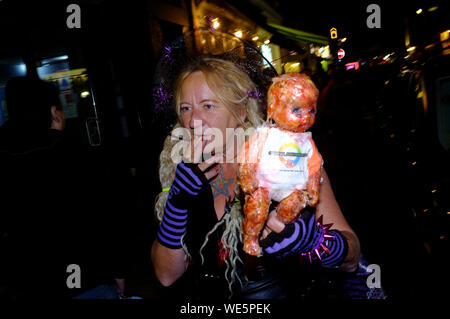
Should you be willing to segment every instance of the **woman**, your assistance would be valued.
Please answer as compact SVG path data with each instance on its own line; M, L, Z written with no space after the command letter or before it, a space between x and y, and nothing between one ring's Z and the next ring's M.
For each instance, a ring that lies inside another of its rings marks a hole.
M271 213L263 234L262 247L271 248L265 251L267 258L258 258L256 268L260 270L257 277L251 277L252 259L245 257L242 251L242 200L237 175L237 163L218 163L224 161L217 153L211 160L197 164L180 162L177 166L171 158L173 146L180 140L167 136L160 157L160 179L164 191L159 194L155 207L156 215L161 222L157 238L153 244L151 256L156 276L163 286L169 286L184 275L188 280L192 295L212 297L213 292L217 292L216 297L224 297L228 294L252 298L274 298L287 296L279 278L280 268L291 257L281 258L289 247L284 247L281 255L274 247L283 246L283 235L292 236L292 233L282 233L287 227L277 220L275 210ZM193 144L200 143L204 149L208 144L208 135L194 136L196 132L207 132L209 127L219 129L223 136L230 135L230 129L256 127L264 122L258 101L248 92L256 92L256 87L245 72L229 61L204 57L192 64L180 75L175 91L176 110L179 121L176 126L189 129L194 137ZM360 251L358 238L347 223L335 199L327 175L323 172L324 177L315 214L316 218L323 215L323 224L333 223L345 243L346 249L339 266L344 271L350 272L356 270ZM316 225L312 214L303 214L305 221L298 220L306 227L308 235ZM301 233L298 240L311 244ZM232 139L224 138L224 151L230 146L225 144ZM298 250L291 254L298 257Z

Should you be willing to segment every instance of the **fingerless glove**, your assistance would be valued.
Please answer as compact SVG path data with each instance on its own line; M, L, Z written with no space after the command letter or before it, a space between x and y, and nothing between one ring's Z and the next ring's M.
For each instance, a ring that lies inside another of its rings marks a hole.
M199 195L200 191L204 185L209 184L203 172L194 164L188 164L180 162L177 167L175 174L174 180L170 189L164 210L163 218L157 233L157 238L160 244L169 248L178 249L182 247L182 239L186 231L187 222L190 208L193 200Z
M321 261L322 266L331 268L339 266L346 257L348 250L348 244L346 240L338 230L328 230L331 225L322 225L321 219L316 221L312 212L304 210L298 218L293 222L286 225L281 233L271 232L265 239L261 240L260 244L265 254L278 258L284 258L289 256L300 255L302 260L307 259L312 263L313 258Z

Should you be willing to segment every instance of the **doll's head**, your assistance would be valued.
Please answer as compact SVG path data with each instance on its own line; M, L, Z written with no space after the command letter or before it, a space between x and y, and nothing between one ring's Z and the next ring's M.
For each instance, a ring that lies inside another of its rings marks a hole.
M287 73L274 78L268 92L268 118L274 120L278 127L287 130L295 132L303 132L309 129L313 124L315 120L317 100L319 91L309 77L305 74L293 73Z

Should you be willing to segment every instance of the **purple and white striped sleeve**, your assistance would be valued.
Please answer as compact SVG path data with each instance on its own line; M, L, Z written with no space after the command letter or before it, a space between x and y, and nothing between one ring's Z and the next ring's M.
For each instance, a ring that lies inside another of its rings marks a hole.
M164 210L163 219L157 233L157 238L160 244L172 249L178 249L182 247L181 241L186 231L190 203L194 197L198 195L200 191L205 184L206 179L201 171L196 166L189 166L182 162L177 165L177 167L173 183L170 189Z

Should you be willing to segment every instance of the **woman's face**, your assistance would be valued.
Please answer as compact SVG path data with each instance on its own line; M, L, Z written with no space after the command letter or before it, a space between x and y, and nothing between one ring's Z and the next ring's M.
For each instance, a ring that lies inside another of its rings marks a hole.
M206 81L204 74L200 71L196 71L188 76L183 82L180 91L180 109L182 125L186 128L190 129L192 134L197 138L202 138L203 150L207 144L212 142L211 135L212 130L205 131L208 129L217 129L214 131L220 131L223 139L217 143L224 145L226 140L226 128L236 128L239 122L228 109L225 105L223 105L209 87ZM232 130L229 130L228 134L232 133Z

